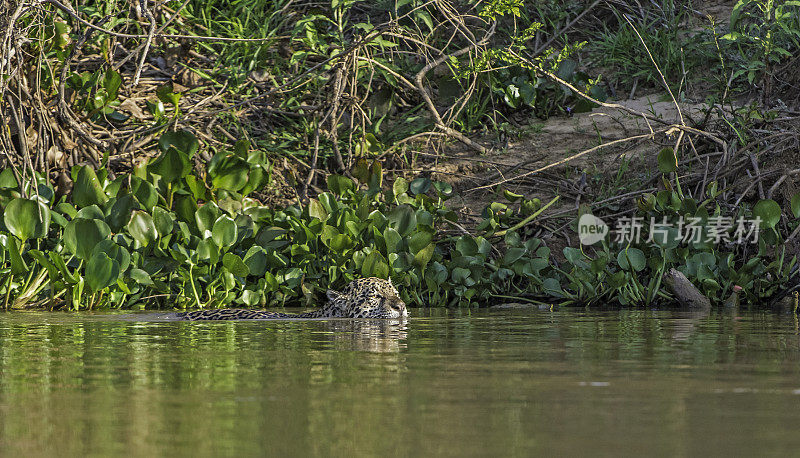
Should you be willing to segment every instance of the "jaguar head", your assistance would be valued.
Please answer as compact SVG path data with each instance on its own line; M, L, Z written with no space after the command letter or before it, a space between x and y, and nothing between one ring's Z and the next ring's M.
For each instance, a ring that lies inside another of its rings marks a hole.
M330 311L331 316L354 318L377 318L381 319L407 317L406 305L399 296L399 293L390 280L385 280L372 277L352 281L342 292L328 290L327 295L329 302L327 307Z

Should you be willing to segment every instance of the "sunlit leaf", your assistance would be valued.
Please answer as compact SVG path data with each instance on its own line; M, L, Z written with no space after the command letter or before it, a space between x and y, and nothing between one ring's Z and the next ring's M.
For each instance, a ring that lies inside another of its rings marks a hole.
M221 216L214 222L212 230L212 238L217 246L223 248L229 247L237 240L237 227L235 222L229 217L224 215Z
M5 225L11 233L24 242L31 238L41 238L46 236L49 229L50 217L50 209L42 203L35 200L20 198L16 198L9 203L4 210L3 216Z
M143 246L147 246L158 238L158 233L152 217L147 213L138 210L133 212L130 220L126 228L133 238Z
M388 278L389 274L389 267L387 262L381 253L374 251L367 255L362 265L361 272L364 277L369 277Z
M76 218L69 222L64 231L64 239L67 249L81 259L85 260L89 259L96 245L109 237L111 230L105 222L95 219Z
M248 163L237 155L220 153L213 157L208 167L208 173L215 188L231 191L239 191L247 184L250 167Z
M75 177L73 189L72 200L74 204L80 208L91 205L102 205L107 201L107 197L103 191L102 187L94 170L88 166L79 166L74 173Z
M233 274L240 277L245 277L250 274L248 266L244 263L240 257L232 253L226 253L223 257L223 265Z
M175 183L181 178L189 174L191 170L191 166L188 154L174 147L171 147L165 151L155 160L149 163L147 169L150 172L161 176L164 181L168 183Z

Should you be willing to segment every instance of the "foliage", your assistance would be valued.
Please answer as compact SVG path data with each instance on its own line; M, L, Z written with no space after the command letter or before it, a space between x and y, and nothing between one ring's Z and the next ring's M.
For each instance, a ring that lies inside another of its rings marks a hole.
M761 217L766 231L748 260L705 242L681 246L674 239L643 246L613 246L605 241L592 255L570 246L562 251L567 264L553 264L549 249L538 238L526 238L524 226L544 209L540 202L507 191L503 193L508 204L494 202L485 209L476 234L446 235L459 218L445 203L454 195L451 185L421 177L409 182L398 177L389 189L383 189L381 164L364 160L355 168L361 184L340 175L328 176L328 190L302 205L277 209L265 207L248 195L268 178L269 164L243 140L233 151L217 153L207 165L192 164L191 156L199 151L195 137L184 130L161 135L162 154L131 174L111 179L104 168L96 173L86 166L76 167L72 202L56 197L51 185L39 176L36 188L27 182L21 190L4 170L0 175L2 219L0 228L0 292L8 308L35 304L66 305L74 309L104 306L127 307L161 298L159 303L177 307L257 306L313 303L328 287L340 287L352 279L366 276L392 277L407 301L419 305L487 303L492 297L536 298L587 304L614 302L645 305L669 296L660 286L661 274L674 265L718 302L735 284L743 287L748 300L755 302L772 294L795 262L768 261L768 247L780 245L780 237L774 229L782 211L777 203L765 199L741 215ZM643 197L639 205L642 218L698 217L706 221L723 213L715 203L713 182L707 200L699 203L682 196L679 187ZM667 150L660 155L665 174L675 169Z
M261 185L270 170L262 154L249 151L246 142L240 142L234 151L217 153L206 167L193 168L190 158L197 150L197 141L188 131L167 132L159 140L163 153L133 174L111 179L104 168L96 173L87 166L76 167L73 201L56 200L52 187L39 176L38 196L30 186L21 189L14 184L3 188L0 202L3 212L0 236L0 289L8 307L20 307L30 304L67 305L74 309L102 306L128 306L155 298L167 298L172 306L214 307L235 304L248 306L309 303L321 292L362 276L394 277L409 302L439 304L488 300L491 295L511 291L541 292L541 271L548 271L548 250L536 239L524 242L511 232L506 236L507 254L495 259L488 237L501 223L501 215L492 212L488 235L438 238L440 230L458 219L443 203L453 195L451 186L424 178L408 182L399 177L389 190L381 190L381 164L363 165L363 182L372 185L362 190L349 178L332 174L328 179L329 190L306 204L273 210L246 196ZM520 211L531 212L537 205L523 200ZM511 214L505 205L494 209Z
M608 299L626 305L649 305L669 296L662 286L662 275L671 268L679 270L714 303L722 303L738 285L742 288L741 297L750 304L762 304L785 284L797 262L796 258L785 260L785 248L777 226L783 212L778 203L769 199L759 201L752 208L742 207L728 213L717 199L720 194L716 181L709 183L706 192L707 198L700 202L684 196L677 177L670 181L667 174L676 170L675 156L670 148L659 153L659 166L666 189L653 194L645 194L640 198L635 216L650 233L642 239L644 243L634 244L630 239L614 244L606 240L596 243L592 253L568 247L564 249L568 268L563 269L569 284L564 296L582 303L597 303ZM759 227L747 226L748 222L760 222ZM782 216L791 218L793 207Z
M697 75L699 70L707 70L709 61L713 61L713 53L702 33L686 32L687 22L691 20L690 9L670 0L663 0L653 9L661 13L639 16L612 7L612 21L604 22L589 44L588 50L601 68L605 68L624 86L629 87L636 80L643 86L662 86L661 77L652 62L647 49L676 94L678 88L687 83L685 79L687 75ZM625 17L633 20L630 24Z
M732 45L738 52L737 67L733 73L733 80L745 75L748 83L753 84L758 80L763 85L763 78L772 77L767 73L777 64L790 60L800 52L800 1L748 0L739 0L734 7L731 16L731 32L720 37Z
M209 128L219 140L228 141L231 132L246 132L252 144L273 157L310 156L317 150L317 166L344 173L360 157L370 157L378 148L403 143L408 137L436 129L439 116L444 124L468 132L488 126L496 129L511 111L532 109L540 117L587 108L568 90L494 53L510 44L521 50L537 33L541 24L527 18L521 1L497 1L480 5L477 16L469 5L458 5L455 9L419 0L371 3L351 0L313 6L291 2L191 1L182 4L174 17L171 9L179 4L154 6L158 20L164 34L216 36L229 41L178 39L153 41L143 64L137 61L143 43L95 30L83 36L85 21L104 25L100 28L144 35L150 32L137 18L142 12L112 3L83 0L76 7L80 20L54 3L42 6L47 23L39 26L39 9L23 15L22 21L33 26L15 31L23 34L27 59L13 61L19 67L35 66L42 69L34 91L46 106L58 104L61 111L70 110L83 126L84 135L67 130L64 135L38 143L36 168L43 173L46 159L64 171L85 160L95 165L103 163L102 152L83 147L85 132L94 132L105 145L125 154L141 139L153 139L190 114L220 128ZM559 50L546 49L540 62L579 87L592 88L594 82L569 59L582 45L571 44ZM414 84L416 73L440 56L453 56L422 75L421 83L437 108L430 108ZM70 155L55 161L50 147L69 152L75 142L81 146ZM217 106L205 113L197 113L193 105L201 100ZM245 110L232 116L229 104L243 101ZM468 72L476 61L484 63L477 72ZM138 81L141 68L148 77L148 83ZM360 101L356 104L338 102L343 99ZM133 51L120 57L121 48ZM478 42L469 53L460 52ZM0 80L0 94L7 88Z

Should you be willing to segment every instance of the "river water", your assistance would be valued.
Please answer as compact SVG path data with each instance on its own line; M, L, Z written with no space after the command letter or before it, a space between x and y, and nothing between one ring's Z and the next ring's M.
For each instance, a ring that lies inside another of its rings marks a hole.
M459 311L414 309L406 322L356 320L229 322L205 323L160 321L154 314L84 314L25 312L0 314L0 455L5 456L364 456L754 456L796 456L800 451L800 335L795 317L763 313L716 313L703 317L667 311L499 310Z

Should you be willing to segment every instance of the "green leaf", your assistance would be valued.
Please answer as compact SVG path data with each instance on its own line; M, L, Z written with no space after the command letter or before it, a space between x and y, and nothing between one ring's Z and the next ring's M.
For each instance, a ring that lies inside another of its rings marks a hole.
M403 177L398 177L393 184L393 193L395 197L400 195L408 191L409 185L407 181Z
M332 239L340 234L339 230L334 227L329 225L324 225L320 233L320 239L325 246L331 248L331 243Z
M80 208L91 205L102 205L107 201L107 197L103 191L102 187L94 170L88 166L79 166L74 174L75 176L72 198L73 203Z
M150 211L158 204L158 193L154 185L138 177L132 176L131 179L131 192L136 198L139 203L145 210Z
M364 260L361 269L362 275L365 277L375 277L387 279L389 275L389 267L387 261L379 251L372 251Z
M77 212L75 217L79 218L105 220L105 216L103 211L96 205L91 205L81 209Z
M11 168L5 168L0 174L0 190L9 189L18 189L18 184Z
M234 154L235 154L243 159L248 159L248 153L250 149L251 145L250 141L246 139L239 139L234 145Z
M347 250L354 246L352 239L348 235L344 234L340 234L333 237L330 241L330 248L337 253L342 254Z
M221 248L229 247L233 245L237 238L237 226L233 219L225 215L218 218L214 223L212 230L212 238L216 245Z
M174 226L175 220L174 216L168 211L160 207L155 207L152 212L153 220L158 233L162 236L169 235L172 231Z
M447 268L438 262L433 262L430 266L425 272L425 282L429 289L437 289L446 281L448 277L448 273Z
M192 193L192 197L198 200L207 200L206 195L206 188L204 183L201 179L190 174L185 177L185 181L187 186Z
M409 205L400 205L392 210L388 218L389 226L395 229L401 236L405 237L409 235L417 229L416 213L414 211Z
M677 158L673 149L671 148L663 148L657 155L658 167L661 173L668 173L677 171L678 167L678 163Z
M411 182L409 187L411 192L415 195L424 194L430 189L432 183L429 178L417 178Z
M800 218L800 193L796 193L791 199L790 205L791 209L792 212L795 217L796 218Z
M542 288L544 292L555 297L564 298L564 292L557 278L548 277L543 280L542 284ZM622 271L618 273L623 273Z
M673 249L678 247L683 237L680 231L677 227L658 227L658 233L653 234L653 241L662 248L667 249Z
M277 227L266 226L261 228L256 236L256 241L260 246L264 247L271 242L275 241L279 237L286 234L287 230Z
M459 284L465 284L471 273L472 272L468 269L460 267L455 267L451 272L451 278L454 283Z
M196 217L196 213L198 209L196 202L192 196L178 196L174 202L174 210L180 222L184 223L184 226L190 226L195 229L197 224Z
M145 271L137 268L132 268L129 275L131 279L140 284L146 286L151 286L154 284L149 274Z
M382 165L378 160L374 160L370 166L367 184L370 189L380 189L382 186Z
M116 200L112 206L108 217L106 220L113 231L118 232L128 223L132 211L139 208L139 204L136 199L131 193Z
M76 218L69 222L64 231L64 239L67 249L81 259L87 261L91 256L95 246L109 237L111 231L107 224L103 221L95 219Z
M49 229L50 217L50 209L42 203L35 200L31 200L22 198L16 198L7 205L4 211L4 222L9 231L23 242L31 238L41 238L46 236Z
M421 249L417 251L414 255L413 264L422 269L424 269L433 256L435 249L435 243L429 243L428 245Z
M265 173L263 168L259 166L252 166L249 172L247 184L239 191L243 195L247 195L255 190L259 189L265 184L269 183L268 179L268 174Z
M17 241L14 237L7 237L5 240L5 247L8 253L10 259L11 269L11 273L15 275L23 275L28 273L28 268L20 254L20 248Z
M199 242L196 250L198 258L201 260L207 261L211 264L215 264L219 259L219 249L211 239L207 238Z
M242 293L241 299L248 307L253 307L259 304L261 299L262 293L261 291L245 290Z
M108 101L112 101L116 99L118 95L118 91L121 85L122 81L120 74L114 70L110 69L105 72L104 78L103 85L108 95Z
M168 81L156 89L156 94L160 101L164 103L171 103L177 110L181 94L174 92L174 87L172 81Z
M171 147L164 152L154 161L148 164L147 169L150 173L156 174L161 176L164 182L171 183L175 183L182 178L191 172L191 164L189 160L189 156L185 152L181 151L174 147Z
M223 264L233 275L241 277L245 277L250 274L248 266L244 263L240 257L232 253L226 253L223 257Z
M506 265L510 265L518 260L527 252L527 248L517 247L512 247L507 250L503 258L502 264Z
M451 184L445 182L437 181L432 184L436 190L437 194L441 199L446 200L453 196L453 188Z
M328 176L327 181L328 188L335 194L342 196L347 192L355 190L355 184L352 179L344 176L332 174Z
M198 209L195 214L195 221L200 232L211 231L216 221L220 215L220 209L212 202L208 202Z
M258 246L252 246L245 255L243 262L247 267L250 274L259 277L263 276L266 272L267 268L267 260L265 250Z
M387 250L387 255L393 253L399 253L402 249L402 244L403 240L401 236L398 231L392 228L386 228L384 231L384 237Z
M310 199L308 206L307 205L309 215L311 218L315 218L324 221L328 219L328 213L324 207L320 202L315 199Z
M67 267L61 255L53 251L49 251L47 254L51 260L53 265L57 268L62 278L68 283L72 285L76 284L78 282L78 278L71 273Z
M80 276L77 280L72 289L72 305L73 309L77 311L80 307L81 300L85 283L84 277Z
M420 251L428 246L431 242L433 237L432 233L425 231L420 231L413 234L408 240L408 244L410 252L414 254Z
M162 152L167 152L172 147L185 154L188 158L192 158L199 148L199 141L192 133L186 130L179 130L181 131L170 132L166 132L159 138L158 145Z
M471 256L475 256L478 252L478 245L474 238L466 235L459 238L456 243L456 250L463 256L467 257Z
M747 4L751 3L751 0L738 0L734 6L731 13L730 20L730 27L734 28L737 26L739 18L742 12L742 10ZM740 35L738 33L734 32L736 35Z
M135 240L145 247L158 238L158 233L152 217L147 213L138 210L133 212L130 220L127 226L127 230Z
M96 252L89 260L86 266L85 278L86 284L92 292L97 292L116 282L119 277L120 271L120 266L116 261L111 259L105 252Z
M511 202L515 202L523 198L524 198L524 196L520 194L512 193L512 192L505 189L503 189L503 192L504 196L507 200Z
M59 279L60 275L59 271L53 264L46 256L43 252L33 249L28 252L35 260L38 264L42 266L48 271L48 275L51 281Z
M211 160L208 167L208 175L212 178L212 183L216 188L231 191L239 191L247 184L250 167L248 163L237 155L233 154L218 153Z
M130 264L130 255L127 250L110 239L106 239L102 241L93 249L92 256L96 255L98 253L104 253L111 259L117 262L119 266L120 272L126 271Z
M626 270L632 269L638 272L644 269L646 265L646 259L644 254L640 249L634 248L628 248L620 251L617 256L618 263L621 269Z
M774 228L780 220L781 212L779 204L773 200L769 199L764 199L756 203L753 209L753 215L761 219L761 228Z

